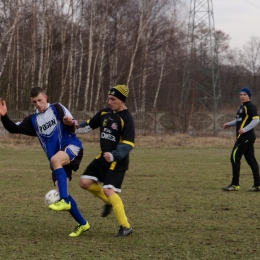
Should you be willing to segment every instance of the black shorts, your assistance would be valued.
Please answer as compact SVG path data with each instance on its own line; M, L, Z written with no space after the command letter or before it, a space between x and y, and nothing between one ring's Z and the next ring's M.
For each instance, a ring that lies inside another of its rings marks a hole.
M114 190L115 192L120 193L121 191L121 186L125 175L125 171L117 171L111 170L101 163L98 159L94 159L87 167L83 174L82 173L81 178L85 178L94 180L94 181L103 183L103 188L110 188Z

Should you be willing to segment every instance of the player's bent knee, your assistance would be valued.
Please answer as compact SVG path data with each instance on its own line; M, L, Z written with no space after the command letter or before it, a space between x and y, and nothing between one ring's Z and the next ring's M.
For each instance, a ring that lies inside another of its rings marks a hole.
M84 179L80 179L79 182L79 186L84 189L88 189L90 185L88 181Z
M54 156L50 159L50 163L53 169L55 169L62 166L61 165L59 158L55 156Z
M103 188L103 190L104 194L108 197L114 194L115 193L112 189L108 188Z

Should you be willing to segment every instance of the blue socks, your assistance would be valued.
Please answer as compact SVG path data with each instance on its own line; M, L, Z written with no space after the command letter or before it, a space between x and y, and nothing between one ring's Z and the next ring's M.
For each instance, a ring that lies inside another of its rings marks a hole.
M73 199L71 195L68 194L67 181L67 177L66 173L63 168L59 168L54 171L56 179L57 179L59 192L60 196L60 199L64 199L66 202L67 203L71 202L71 208L69 212L74 219L81 225L85 225L87 222L83 216L81 214L74 199Z
M81 214L79 210L75 201L71 195L70 194L68 198L71 204L71 208L69 212L74 219L81 225L85 225L87 222L83 216Z
M55 175L56 178L58 183L58 187L60 198L61 199L63 199L67 202L65 203L69 203L67 185L67 177L66 173L63 168L59 168L54 171Z

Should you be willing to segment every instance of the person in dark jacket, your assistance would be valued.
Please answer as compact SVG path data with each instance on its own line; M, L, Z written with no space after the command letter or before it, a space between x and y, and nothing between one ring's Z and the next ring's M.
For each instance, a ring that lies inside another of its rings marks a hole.
M237 138L232 151L230 160L232 165L232 179L231 184L227 186L222 188L225 191L238 191L240 188L239 180L240 174L240 164L241 158L244 154L244 156L253 173L254 183L249 191L260 191L260 187L259 166L254 153L254 145L256 138L254 128L259 122L259 117L256 106L250 101L251 96L251 92L249 88L245 87L240 90L240 99L242 103L239 107L236 116L235 120L224 124L223 127L225 129L232 126L236 126L236 136Z

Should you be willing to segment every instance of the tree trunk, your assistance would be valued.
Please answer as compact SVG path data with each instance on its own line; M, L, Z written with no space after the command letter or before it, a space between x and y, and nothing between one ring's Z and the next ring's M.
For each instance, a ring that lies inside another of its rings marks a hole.
M89 38L88 55L87 73L87 75L85 88L84 95L84 109L87 110L88 98L88 94L90 83L91 68L93 52L93 25L94 13L95 5L93 0L91 3L90 13L89 30Z
M77 111L79 102L79 97L82 80L82 68L84 56L84 46L82 38L82 33L83 27L82 29L82 24L84 13L84 0L81 0L81 12L79 24L79 35L80 53L80 58L78 70L78 84L76 88L75 104L75 108Z
M36 60L36 40L37 36L36 23L36 1L34 1L33 4L33 26L32 43L32 55L31 62L32 66L31 73L31 88L34 87L35 83L35 78Z
M44 63L43 65L44 59L44 48L45 32L46 28L45 23L45 14L46 0L43 0L42 3L42 9L43 7L41 21L42 22L41 35L41 41L40 48L41 46L40 55L39 64L38 77L38 81L37 85L38 87L42 87L43 73L43 69Z

